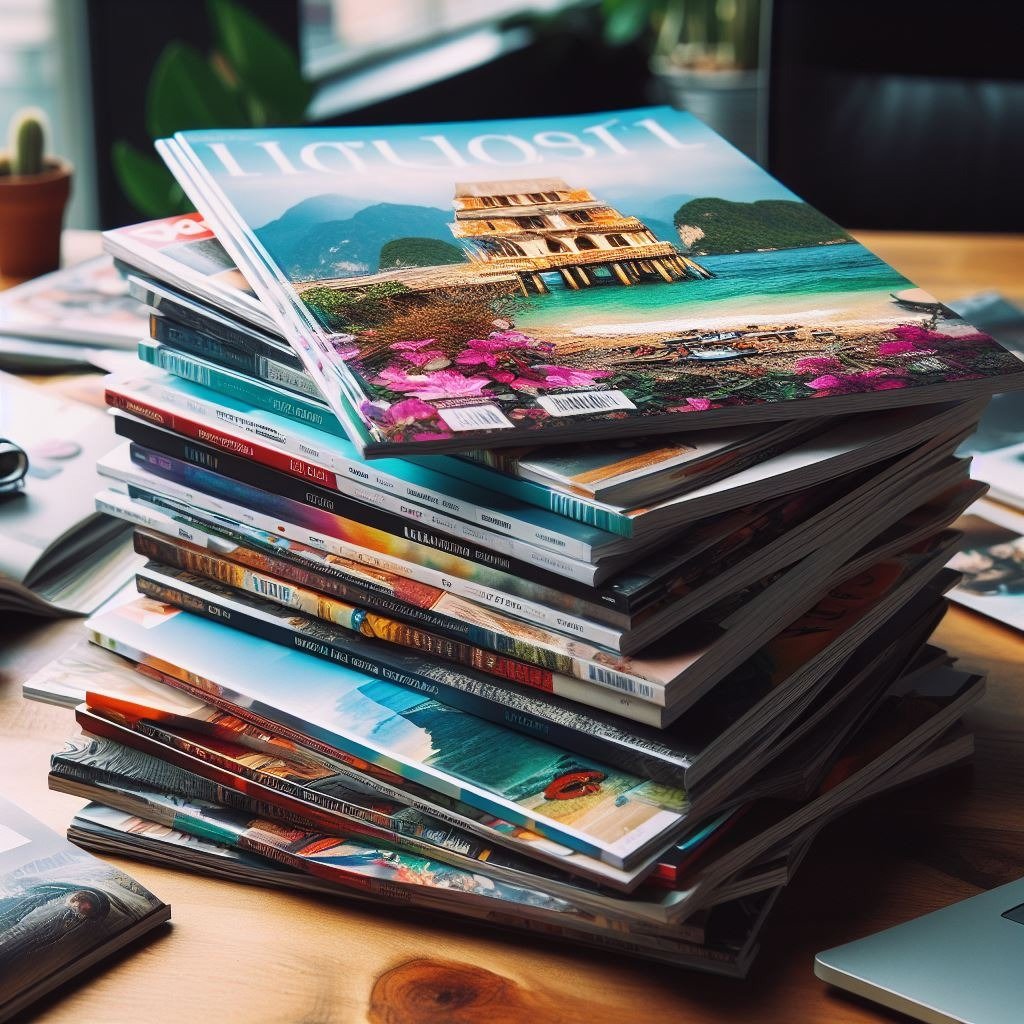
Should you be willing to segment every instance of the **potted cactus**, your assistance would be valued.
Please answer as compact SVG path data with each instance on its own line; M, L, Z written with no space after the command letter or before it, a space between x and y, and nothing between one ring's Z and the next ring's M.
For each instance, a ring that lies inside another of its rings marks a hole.
M56 269L60 258L60 240L64 210L70 193L72 170L68 162L45 156L45 134L43 117L38 111L22 111L11 122L8 151L0 157L0 274L8 278L23 279Z

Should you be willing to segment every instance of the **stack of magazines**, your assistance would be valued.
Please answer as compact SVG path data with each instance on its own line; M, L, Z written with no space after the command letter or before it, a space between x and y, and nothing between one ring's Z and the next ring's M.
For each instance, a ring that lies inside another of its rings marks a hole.
M688 115L660 108L597 116L436 126L185 132L158 147L198 212L108 232L106 246L151 314L139 373L106 388L123 444L101 461L100 510L135 524L139 593L89 619L87 644L27 683L28 695L73 706L82 733L52 758L52 786L93 800L71 826L76 843L225 876L387 902L718 973L745 974L766 915L821 827L841 811L970 755L971 738L956 724L983 684L928 641L958 574L945 568L959 539L949 526L983 491L956 453L993 393L1024 385L1023 363L910 283Z

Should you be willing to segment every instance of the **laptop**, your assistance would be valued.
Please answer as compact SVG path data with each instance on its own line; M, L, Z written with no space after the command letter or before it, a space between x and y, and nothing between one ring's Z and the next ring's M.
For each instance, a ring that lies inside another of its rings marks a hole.
M866 938L817 954L814 973L826 982L930 1024L1020 1024L1024 1019L1024 878Z

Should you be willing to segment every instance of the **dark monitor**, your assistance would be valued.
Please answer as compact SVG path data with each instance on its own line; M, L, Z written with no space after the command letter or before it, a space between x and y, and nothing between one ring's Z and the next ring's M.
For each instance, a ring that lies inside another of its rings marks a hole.
M784 183L839 222L852 227L924 230L1021 232L1024 228L1024 206L1020 186L1024 154L1024 56L1014 14L1016 5L999 0L977 0L969 5L932 0L860 0L855 4L802 0L773 0L769 66L768 167Z

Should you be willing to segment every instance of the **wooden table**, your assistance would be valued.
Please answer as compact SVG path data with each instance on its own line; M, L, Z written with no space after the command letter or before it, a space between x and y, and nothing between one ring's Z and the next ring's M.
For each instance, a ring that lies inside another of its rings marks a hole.
M607 955L573 951L514 934L506 938L390 913L215 881L127 861L121 864L173 906L173 925L158 937L41 1005L39 1019L52 1022L271 1021L475 1024L649 1021L664 1024L710 1024L718 1021L847 1024L904 1019L831 992L811 974L814 952L916 916L1024 874L1024 640L1016 633L959 609L948 614L936 638L967 665L989 671L989 694L968 718L979 739L976 764L894 794L837 823L824 832L765 929L761 954L747 983L699 976ZM34 628L27 619L0 624L0 774L4 792L60 831L80 802L46 790L48 756L73 729L70 713L21 700L20 681L82 636L78 621ZM923 286L946 300L992 286L1024 302L1024 238L864 233L858 237Z

